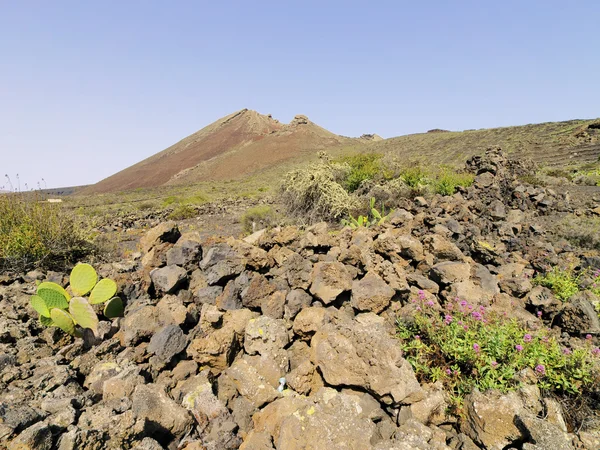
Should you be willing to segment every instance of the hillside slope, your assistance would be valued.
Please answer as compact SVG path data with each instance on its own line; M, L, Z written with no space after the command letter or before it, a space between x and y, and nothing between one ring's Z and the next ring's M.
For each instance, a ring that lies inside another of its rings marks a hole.
M148 158L105 179L87 189L85 193L101 193L176 184L187 184L201 181L234 179L276 165L281 162L304 154L326 148L337 146L355 140L334 134L313 123L304 116L296 116L290 124L283 124L269 116L262 115L254 111L244 109L221 119L180 141L167 149Z
M597 161L600 154L600 120L572 120L567 121L488 129L451 132L436 130L426 133L407 135L388 139L370 144L368 150L383 153L392 153L406 161L414 161L423 164L462 164L466 158L476 154L482 154L489 146L501 146L511 157L528 158L543 166L562 166L572 164L582 164Z

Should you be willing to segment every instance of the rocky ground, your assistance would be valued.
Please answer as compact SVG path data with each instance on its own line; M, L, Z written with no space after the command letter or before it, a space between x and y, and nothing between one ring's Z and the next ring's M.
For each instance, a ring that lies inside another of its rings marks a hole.
M522 184L516 178L523 166L508 161L500 151L490 151L485 157L470 159L470 168L478 174L474 185L450 197L416 198L395 211L383 227L333 232L324 222L302 231L294 227L262 231L242 240L201 236L193 231L182 233L174 222L162 222L141 238L141 254L97 268L101 276L114 278L127 305L124 318L101 322L97 336L87 333L77 340L54 328L42 328L28 302L38 280L68 281L63 273L35 271L0 279L0 447L11 449L208 449L285 450L296 449L451 450L500 449L600 449L600 430L591 428L571 429L557 401L544 397L536 386L527 384L510 394L472 392L465 400L465 417L447 415L448 395L439 384L420 384L394 336L396 318L412 314L410 299L423 290L438 302L457 297L510 314L523 323L540 326L552 316L565 346L589 333L598 345L600 324L588 291L564 305L545 288L531 284L531 274L561 263L574 262L580 267L600 267L599 253L574 248L566 242L548 239L541 219L551 213L574 210L564 193Z

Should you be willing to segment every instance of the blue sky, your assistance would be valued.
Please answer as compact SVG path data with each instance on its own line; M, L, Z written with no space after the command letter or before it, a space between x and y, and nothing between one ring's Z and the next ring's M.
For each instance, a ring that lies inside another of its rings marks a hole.
M388 137L440 128L456 130L596 117L600 116L599 1L388 1L217 2L199 1L0 1L0 175L20 176L21 185L35 186L43 177L49 187L92 183L157 152L219 118L239 109L250 108L287 122L296 114L305 114L316 123L336 133L352 136L373 132Z

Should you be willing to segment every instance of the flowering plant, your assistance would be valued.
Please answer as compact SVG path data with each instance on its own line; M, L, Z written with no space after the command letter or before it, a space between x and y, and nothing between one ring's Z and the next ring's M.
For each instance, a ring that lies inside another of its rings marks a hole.
M489 311L485 307L472 305L458 299L447 302L441 310L430 307L421 296L411 301L417 304L416 312L412 320L398 320L399 337L406 358L412 365L421 381L441 381L452 394L455 407L460 405L463 397L475 387L482 391L489 389L498 389L504 392L517 388L519 384L518 374L525 369L531 369L531 373L540 388L560 393L571 394L584 392L600 381L600 350L593 346L590 339L583 340L581 348L569 349L561 347L546 327L534 331L526 329L515 320Z

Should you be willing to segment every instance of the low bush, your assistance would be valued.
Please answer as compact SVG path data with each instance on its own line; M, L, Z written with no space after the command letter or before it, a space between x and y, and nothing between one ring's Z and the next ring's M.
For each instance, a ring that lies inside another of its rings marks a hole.
M260 205L248 209L241 217L241 221L244 232L251 233L261 229L271 227L276 224L278 219L277 214L271 206L267 205Z
M364 154L358 154L345 157L335 160L335 163L346 164L350 167L345 174L344 178L341 182L345 189L349 192L354 192L360 186L363 181L374 179L381 174L382 167L381 162L382 155L374 153L368 153Z
M412 167L406 168L401 171L400 178L411 188L415 190L421 190L430 183L430 175L428 171L419 166L414 166Z
M456 191L458 187L468 187L472 185L474 180L474 175L467 173L460 173L450 169L446 168L440 171L435 178L433 182L434 190L437 194L446 195L453 195Z
M564 302L567 300L579 291L579 276L575 276L573 269L562 269L559 267L555 267L544 274L541 274L535 277L534 281L535 283L551 289L558 299Z
M441 381L452 394L452 408L459 414L463 397L475 388L482 390L495 389L506 392L519 387L518 374L524 369L530 369L540 389L562 395L585 394L598 387L600 380L600 349L592 346L589 339L579 348L573 349L562 347L546 328L531 332L513 319L487 311L484 307L470 305L465 301L449 301L442 310L436 309L433 301L426 301L425 293L421 292L419 298L413 299L417 311L413 321L398 321L399 336L406 358L411 364L420 380L430 382Z
M172 212L166 217L171 220L183 220L192 218L197 216L198 214L195 208L189 205L185 204L181 204L176 206Z
M347 214L354 206L356 202L342 186L336 182L334 172L337 168L325 160L324 162L313 164L305 168L295 170L286 174L280 193L282 203L291 215L310 223L321 221L334 221Z
M7 270L18 270L27 268L35 264L42 265L51 263L72 261L87 253L90 249L90 244L85 239L80 225L70 213L63 208L61 204L56 204L46 202L36 195L29 193L18 194L0 195L0 269Z

